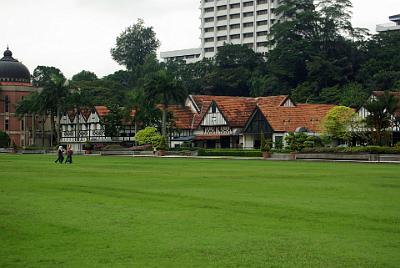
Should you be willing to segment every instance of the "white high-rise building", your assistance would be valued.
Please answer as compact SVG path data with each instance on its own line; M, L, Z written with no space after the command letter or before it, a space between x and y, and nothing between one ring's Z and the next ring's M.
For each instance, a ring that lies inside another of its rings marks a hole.
M202 56L207 58L214 57L219 47L222 47L225 43L236 44L243 44L257 52L263 53L268 51L269 33L272 25L278 21L274 13L274 9L278 6L278 0L201 0L201 40Z
M269 33L273 24L279 22L279 18L275 17L274 10L279 5L279 0L200 0L201 17L200 15L201 23L201 47L196 49L164 52L161 53L161 57L165 60L177 58L186 59L188 58L187 62L191 62L207 58L213 58L216 54L219 48L226 44L243 44L260 53L266 53L269 49ZM193 59L193 54L197 55Z
M377 25L376 30L378 32L395 31L400 31L400 14L399 14L388 17L390 18L388 19L394 23L383 24Z

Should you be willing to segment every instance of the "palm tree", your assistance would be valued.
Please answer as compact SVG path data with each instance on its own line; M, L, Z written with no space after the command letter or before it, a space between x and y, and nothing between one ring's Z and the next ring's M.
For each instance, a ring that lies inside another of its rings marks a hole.
M398 107L399 100L394 97L395 96L389 93L391 92L385 91L383 95L378 95L375 100L373 100L366 104L365 107L369 114L366 118L366 124L371 130L373 144L381 146L387 144L388 140L386 134L388 133L388 129L393 126L393 116L395 112Z
M36 139L36 125L35 127L36 120L36 116L37 114L41 114L40 95L38 92L34 92L19 102L16 107L16 115L20 118L26 117L28 115L32 116L32 143L36 145L35 137ZM44 134L43 132L42 135Z
M167 141L167 130L166 132L167 119L168 105L174 103L182 103L185 99L187 95L185 91L182 86L181 81L176 78L169 72L165 68L154 73L150 74L144 85L145 93L148 99L154 100L160 102L162 106L162 135Z
M54 129L56 129L56 140L58 144L60 142L61 134L60 126L61 116L63 112L65 112L67 105L66 99L70 93L69 91L68 82L62 74L63 73L54 73L50 75L50 80L45 81L41 95L42 97L42 103L43 105L49 113L51 117L50 124L51 122L51 130L52 134L51 141L51 146L53 146ZM56 119L56 125L54 119Z

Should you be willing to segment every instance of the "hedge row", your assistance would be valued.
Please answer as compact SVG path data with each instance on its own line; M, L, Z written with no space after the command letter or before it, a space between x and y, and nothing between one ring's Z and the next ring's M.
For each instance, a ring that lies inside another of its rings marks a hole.
M369 146L362 146L360 147L337 147L329 148L325 147L319 148L305 148L300 152L303 153L360 153L381 154L400 154L400 148L398 147L391 147Z
M244 157L262 157L262 155L261 151L257 150L245 150L225 149L201 149L197 152L199 156L225 156Z

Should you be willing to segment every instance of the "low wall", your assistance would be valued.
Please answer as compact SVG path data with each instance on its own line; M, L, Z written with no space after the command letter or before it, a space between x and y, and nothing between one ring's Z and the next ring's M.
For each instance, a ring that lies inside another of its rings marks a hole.
M310 160L314 159L319 160L338 160L361 161L371 161L375 162L384 161L400 161L400 155L391 155L369 154L358 154L338 153L334 153L336 154L330 153L312 153L308 154L300 153L296 155L296 159L303 160Z

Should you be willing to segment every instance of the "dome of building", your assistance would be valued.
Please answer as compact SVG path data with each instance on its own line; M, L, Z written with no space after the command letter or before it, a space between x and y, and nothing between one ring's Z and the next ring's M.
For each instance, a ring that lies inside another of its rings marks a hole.
M7 46L7 50L3 53L4 57L0 59L0 82L15 83L30 83L31 79L30 73L27 67L12 57L12 53Z

